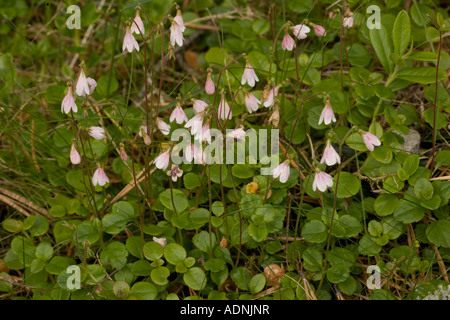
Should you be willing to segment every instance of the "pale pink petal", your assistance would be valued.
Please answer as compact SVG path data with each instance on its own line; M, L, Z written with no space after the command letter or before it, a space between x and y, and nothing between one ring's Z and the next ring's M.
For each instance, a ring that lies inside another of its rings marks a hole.
M85 96L90 94L90 90L85 74L83 69L81 69L76 85L76 87L75 91L78 96Z
M81 161L81 157L77 150L76 149L74 144L72 144L70 155L70 159L72 164L79 164Z

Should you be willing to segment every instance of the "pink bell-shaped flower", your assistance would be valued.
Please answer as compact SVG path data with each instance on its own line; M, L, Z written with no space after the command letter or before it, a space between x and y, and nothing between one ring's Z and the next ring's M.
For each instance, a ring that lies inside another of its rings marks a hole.
M283 162L274 168L272 174L274 179L279 178L279 180L281 183L285 183L288 179L290 174L290 170L289 161L285 161Z
M71 147L70 155L70 159L71 163L75 165L80 163L81 161L81 157L77 150L76 150L74 142Z
M105 131L102 127L96 126L91 126L88 130L89 135L95 139L97 140L101 140L105 138Z
M80 72L77 79L75 91L78 96L83 96L83 97L90 94L90 90L88 82L85 74L83 68L81 68Z
M265 101L263 101L263 105L267 108L273 106L275 102L275 98L278 94L279 89L281 85L280 84L276 86L270 89L269 88L268 95Z
M345 28L349 28L353 27L354 21L354 20L352 16L348 16L343 18L343 27Z
M241 141L245 139L246 133L243 128L243 126L239 126L239 127L235 129L228 132L227 131L227 136L231 137L232 138L238 140L236 141Z
M313 191L320 190L318 191L324 192L328 187L332 187L333 185L333 180L332 176L325 172L318 170L315 174L313 183L312 187Z
M175 120L177 124L181 124L188 121L188 119L180 104L177 104L176 108L173 110L170 116L170 122L172 122Z
M161 119L162 118L157 117L156 122L156 124L158 128L164 135L168 135L170 132L170 126Z
M207 94L212 95L215 91L215 87L214 83L212 79L212 74L210 69L208 69L207 78L207 80L205 84L205 90Z
M381 145L381 141L378 138L378 137L368 132L363 132L362 135L364 143L369 151L373 151L374 150L374 146L379 146Z
M109 179L106 174L102 168L98 167L96 171L94 173L92 178L92 182L94 186L99 185L99 186L103 186L108 183L109 183Z
M193 103L193 110L195 114L197 114L204 111L208 106L208 104L202 100L198 99L192 99Z
M307 33L309 33L311 31L309 27L307 26L302 24L298 24L298 25L291 27L291 29L293 32L294 36L295 36L300 40L307 38Z
M134 37L131 32L130 27L127 26L125 35L123 41L122 51L124 52L126 49L130 54L134 49L137 51L139 51L139 45L135 38Z
M326 36L326 31L324 27L319 25L314 24L313 27L315 35L319 37L323 37Z
M287 29L286 28L284 36L282 40L282 49L286 51L292 51L295 46L295 42L294 38L292 38L289 34Z
M259 106L261 103L261 101L259 100L252 94L247 91L244 91L245 101L245 105L249 113L251 113L258 110Z
M197 114L188 121L187 122L184 127L187 128L191 128L191 134L194 135L200 130L201 130L203 124L204 112L200 112L202 113Z
M145 28L142 20L140 16L140 12L138 9L136 12L136 15L132 24L130 30L132 33L141 34L141 33L144 34L145 32Z
M250 63L248 59L246 62L246 66L242 76L241 83L241 85L245 85L243 84L248 83L249 86L254 87L256 82L260 81L259 80L254 69Z
M325 163L329 166L331 166L337 163L340 163L340 157L331 144L330 140L328 140L325 148L324 151L322 158L320 162L321 164Z
M332 121L336 123L336 119L330 102L328 98L327 97L325 106L323 109L320 116L318 124L320 125L322 122L326 125L330 124Z
M75 100L72 93L72 88L70 84L69 83L67 93L62 102L61 107L61 112L64 113L68 114L71 110L76 113L78 109L77 108L77 104L76 106Z
M176 44L181 47L183 44L184 39L182 30L178 23L174 20L173 19L170 29L170 42L173 47L175 47L175 43Z
M166 170L169 164L170 159L170 155L169 151L165 151L156 157L154 161L155 166L159 169Z
M177 10L177 13L174 19L174 20L178 25L182 33L183 32L184 32L186 28L184 24L183 17L182 19L182 14L180 10Z
M231 110L225 98L225 95L222 91L221 99L218 110L219 118L223 120L230 119L231 119L232 115Z

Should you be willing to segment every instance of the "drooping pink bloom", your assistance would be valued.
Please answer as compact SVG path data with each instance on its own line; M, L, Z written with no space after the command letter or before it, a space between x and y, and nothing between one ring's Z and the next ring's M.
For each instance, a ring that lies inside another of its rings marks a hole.
M299 24L292 27L291 28L292 32L293 30L293 35L296 36L299 40L307 38L307 33L311 32L310 31L310 29L308 26L301 24Z
M231 110L225 98L224 92L223 94L222 92L221 99L218 110L219 118L223 120L230 119L232 118Z
M89 135L95 139L97 140L101 140L105 138L105 131L102 127L96 126L91 126L88 130Z
M183 32L184 32L186 28L184 24L184 23L181 12L180 10L177 10L177 13L174 19L174 20L178 25L182 33Z
M147 131L147 126L141 126L139 131L138 133L140 137L143 137L144 142L146 145L150 145L151 143L151 139Z
M72 93L72 89L70 85L68 87L68 91L62 102L61 107L61 112L64 113L68 114L71 110L76 113L78 109L77 108L77 104L76 106L75 100Z
M82 67L81 69L77 80L76 87L75 91L78 96L83 96L83 97L90 94L90 90L84 71Z
M161 238L153 237L153 241L160 244L163 248L167 245L167 241L166 238Z
M141 126L140 127L138 133L140 137L143 137L146 133L147 135L148 131L147 126L143 125Z
M183 170L180 169L177 165L173 164L172 164L171 168L168 172L167 170L167 175L171 177L174 182L176 182L178 178L182 176L183 174Z
M231 137L232 138L238 140L236 141L241 141L245 139L246 133L243 128L243 126L239 126L239 127L233 130L227 130L227 136Z
M323 37L326 36L326 31L324 27L319 25L314 24L313 27L315 35L319 37Z
M205 156L203 151L201 147L201 145L199 149L195 144L190 144L190 145L186 147L186 152L185 156L187 161L190 162L194 161L194 164L204 164L205 162Z
M245 85L243 84L248 83L249 86L254 87L256 82L260 81L259 80L254 69L250 63L248 59L246 62L246 66L242 76L241 83L241 85Z
M143 140L144 140L144 144L146 145L150 145L151 143L151 139L149 135L147 134L145 134Z
M170 29L170 41L173 47L175 47L175 43L176 44L181 47L183 44L184 39L183 34L181 28L178 23L174 20L173 19Z
M343 27L348 28L349 28L353 27L354 21L354 20L352 16L347 16L349 17L344 17L343 20Z
M128 158L128 156L122 143L120 145L120 150L119 148L120 154L120 158L121 156L122 161L126 162Z
M329 19L333 20L336 15L336 11L335 10L331 10L333 11L330 11L328 15L329 17Z
M327 98L325 106L322 111L320 116L318 124L320 125L323 121L325 125L327 125L331 123L331 121L336 122L336 119L332 108L330 103L328 99Z
M131 27L130 30L133 33L140 34L140 33L144 34L145 32L145 28L142 20L140 16L140 12L138 9L136 12L136 15L133 22Z
M161 119L162 118L157 117L156 122L156 124L158 128L164 135L168 135L170 132L170 126Z
M131 32L130 27L127 26L125 35L123 41L122 51L124 52L126 49L130 54L135 48L137 52L138 50L139 52L139 45L135 38L134 37Z
M108 183L109 183L109 179L103 169L99 167L94 173L92 178L92 182L94 186L99 185L99 186L103 186Z
M194 135L199 131L197 130L201 130L203 122L204 114L204 112L202 112L197 114L193 117L186 123L184 127L187 128L191 128L191 134Z
M280 84L270 89L267 98L263 103L263 105L267 108L273 106L275 101L274 99L278 94L279 89L281 85Z
M322 192L324 192L327 188L328 187L332 187L333 185L333 180L332 176L325 172L323 172L319 170L315 174L313 183L312 187L313 191L317 191L315 190L317 189Z
M194 139L198 141L209 141L207 142L211 143L211 131L208 123L205 123L201 128L201 129L196 132L194 136Z
M155 166L159 169L166 170L169 164L170 159L170 155L169 151L165 151L156 157L154 161Z
M282 49L286 51L286 50L291 51L292 51L295 46L295 42L294 38L293 38L289 35L288 30L285 30L285 33L282 42Z
M75 165L80 163L81 161L81 157L77 150L76 151L75 144L72 144L70 154L70 159L71 163Z
M285 161L283 162L274 168L272 174L274 179L279 178L279 180L281 183L285 183L288 179L290 174L290 170L289 161Z
M89 86L89 94L92 94L95 89L97 85L97 83L93 78L89 77L87 77L86 80Z
M381 145L381 141L378 138L378 137L368 132L363 132L362 135L364 143L369 151L373 151L374 150L374 146L379 146Z
M177 104L176 108L173 110L170 116L170 122L172 122L175 120L177 124L181 124L188 121L187 117L180 104Z
M331 144L331 142L332 141L328 140L321 160L320 163L325 163L329 166L331 166L337 163L340 163L340 157Z
M193 103L193 110L195 114L197 114L204 111L207 106L208 108L208 104L202 100L198 99L192 99Z
M254 95L245 90L244 92L245 98L245 105L249 113L251 113L258 110L259 106L260 103L261 105L261 101L257 99Z
M212 74L210 69L208 69L207 80L205 84L205 90L207 94L212 95L215 91L215 87L214 83L212 79Z

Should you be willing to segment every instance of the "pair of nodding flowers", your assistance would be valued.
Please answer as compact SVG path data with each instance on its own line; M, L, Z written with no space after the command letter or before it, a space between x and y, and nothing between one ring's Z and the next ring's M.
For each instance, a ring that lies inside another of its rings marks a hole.
M299 24L292 27L286 26L284 36L282 40L282 49L285 50L292 51L295 46L295 40L290 36L288 31L291 30L296 37L300 40L307 38L307 35L311 30L307 25L303 24ZM348 9L343 19L342 26L345 28L349 28L353 27L354 22L353 17L353 13ZM326 31L324 27L310 22L309 24L314 30L315 35L319 37L326 37ZM333 19L335 15L335 11L331 11L329 14L330 19Z
M86 76L82 66L76 82L75 89L75 93L81 97L85 97L92 94L95 89L97 85L96 81L92 78ZM61 112L67 114L72 111L76 113L78 110L72 90L72 86L71 86L70 82L66 85L68 86L68 90L65 97L63 99L61 105Z
M85 97L92 94L95 89L97 85L96 81L92 78L86 76L82 67L79 73L76 83L75 88L75 92L78 96ZM61 104L61 112L67 114L72 111L77 113L78 109L72 92L72 88L70 83L68 83L68 91ZM109 182L109 180L104 171L99 167L94 173L92 180L94 186L98 184L102 186ZM92 126L88 130L89 135L98 140L104 139L104 129L100 127ZM81 163L81 157L75 146L75 142L73 142L71 148L70 155L70 159L71 163L75 165Z
M131 27L127 24L125 35L123 41L122 51L124 52L126 49L130 54L134 49L139 52L139 45L135 38L134 39L133 33L140 34L145 34L145 28L138 9L131 25ZM174 47L176 43L181 47L183 44L184 39L183 34L186 28L180 11L178 8L177 14L173 19L171 18L172 23L170 30L170 38L171 46Z
M98 163L98 167L94 173L92 178L92 182L94 186L98 185L103 186L108 183L109 183L109 179L103 169L102 169ZM103 128L96 126L92 126L87 130L90 136L97 140L101 140L105 138L105 132ZM75 142L73 142L70 153L70 159L71 163L75 165L81 163L81 157L75 146Z
M303 24L300 24L290 27L287 25L285 29L284 36L282 40L282 49L286 51L292 51L295 46L295 40L289 34L289 30L291 30L294 36L299 40L306 39L308 34L311 30L307 25ZM315 35L319 37L323 37L326 36L326 31L324 27L311 22L309 25L313 27Z

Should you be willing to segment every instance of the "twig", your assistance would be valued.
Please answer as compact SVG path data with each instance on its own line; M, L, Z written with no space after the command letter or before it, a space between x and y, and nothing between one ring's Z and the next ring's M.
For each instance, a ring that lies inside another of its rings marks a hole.
M444 263L441 255L438 249L435 245L432 245L432 249L435 251L437 259L438 264L443 276L444 280L448 283L449 283L449 279L446 267Z
M1 201L17 210L23 214L28 217L32 215L26 211L21 207L18 205L11 199L3 195L0 195L0 201Z
M110 204L112 204L116 202L124 196L129 192L136 186L133 180L129 182L127 186L126 186L111 200ZM136 179L138 184L144 180L145 178L144 171L145 173L145 168L144 168L136 175ZM152 173L156 171L156 168L153 168L150 172L150 174L154 174ZM149 165L150 165L154 162L152 161Z
M28 209L32 209L38 213L47 216L48 218L52 218L46 209L40 207L31 201L6 189L2 188L0 188L0 193L13 199L17 201L20 205L29 207L28 208Z

